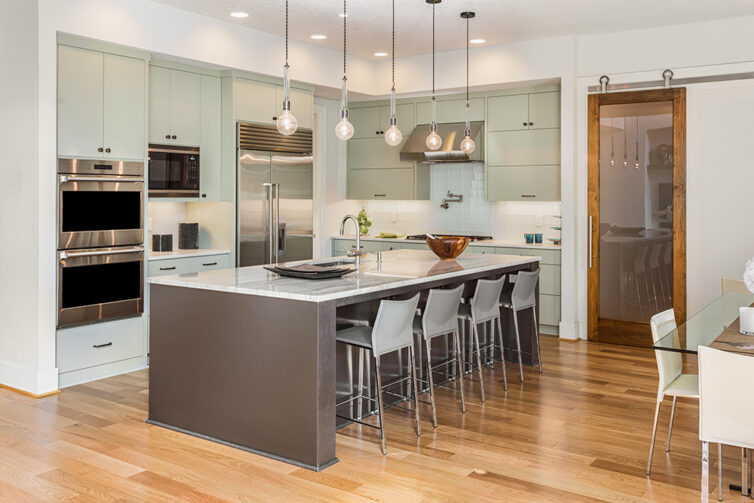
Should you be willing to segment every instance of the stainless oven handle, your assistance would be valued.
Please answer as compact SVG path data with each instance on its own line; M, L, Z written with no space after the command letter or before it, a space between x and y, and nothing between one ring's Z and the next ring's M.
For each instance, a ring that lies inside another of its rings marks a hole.
M96 177L90 176L68 175L60 175L60 183L73 182L144 182L144 178L128 177Z
M60 260L63 260L72 257L94 256L107 255L141 252L145 251L143 246L136 246L134 247L126 247L115 250L83 251L61 251L59 255Z
M150 148L148 150L149 153L168 153L183 154L196 155L200 155L200 148L188 148L184 150L176 149L151 148Z

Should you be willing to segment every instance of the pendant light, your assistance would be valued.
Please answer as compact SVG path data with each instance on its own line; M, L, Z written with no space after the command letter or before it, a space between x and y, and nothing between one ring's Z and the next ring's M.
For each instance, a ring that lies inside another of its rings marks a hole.
M461 142L460 147L463 152L467 154L473 153L476 147L474 140L471 138L470 117L469 84L469 20L475 17L475 12L462 12L460 17L466 20L466 104L465 111L466 115L465 120L465 129L464 138Z
M298 125L297 119L293 115L290 110L290 90L289 75L288 52L288 0L286 0L285 5L285 54L284 77L284 95L282 107L282 112L276 122L276 127L281 134L286 136L291 135L296 132Z
M435 82L435 5L441 2L441 0L426 0L426 2L432 5L432 98L431 102L432 110L432 119L430 127L430 133L426 140L426 145L429 150L438 150L442 145L442 139L437 132L436 113Z
M343 75L342 82L341 119L335 128L335 133L338 139L345 141L349 140L354 135L354 128L349 119L347 92L346 60L347 54L347 19L346 0L344 0L343 15L344 36L343 41Z
M391 146L396 146L401 143L403 136L397 125L396 109L395 86L395 0L392 0L392 77L391 100L391 113L389 121L389 127L384 136L387 144Z

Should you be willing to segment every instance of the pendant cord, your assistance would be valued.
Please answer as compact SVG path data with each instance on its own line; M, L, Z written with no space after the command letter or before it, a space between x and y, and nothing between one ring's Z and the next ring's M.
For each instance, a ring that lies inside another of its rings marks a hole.
M432 7L432 94L434 99L435 93L435 5L433 2Z
M285 63L287 67L288 65L288 37L289 32L288 11L288 0L286 0L285 5Z
M393 90L395 87L395 0L392 0L392 53L391 51L392 57L392 84Z
M467 106L469 103L469 18L466 18L466 59L466 96Z
M346 11L347 6L346 4L347 0L344 0L343 15L343 20L344 28L343 35L344 33L343 42L344 47L343 64L343 70L344 78L346 75L346 63L347 41L347 9Z

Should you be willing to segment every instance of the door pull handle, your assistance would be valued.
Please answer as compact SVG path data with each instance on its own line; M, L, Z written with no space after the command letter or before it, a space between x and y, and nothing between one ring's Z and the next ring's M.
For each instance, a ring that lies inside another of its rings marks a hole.
M97 344L93 345L92 347L96 349L112 346L114 344L111 342L107 342L109 343Z

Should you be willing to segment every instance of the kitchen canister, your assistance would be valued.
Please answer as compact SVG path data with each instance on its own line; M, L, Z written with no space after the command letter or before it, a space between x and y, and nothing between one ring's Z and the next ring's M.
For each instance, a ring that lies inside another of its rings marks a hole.
M179 223L179 249L198 249L198 236L199 232L198 223Z
M173 238L172 234L164 234L160 236L160 251L164 252L168 252L173 250Z
M740 333L751 336L754 335L754 308L750 307L739 307L740 323Z

